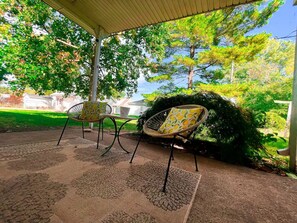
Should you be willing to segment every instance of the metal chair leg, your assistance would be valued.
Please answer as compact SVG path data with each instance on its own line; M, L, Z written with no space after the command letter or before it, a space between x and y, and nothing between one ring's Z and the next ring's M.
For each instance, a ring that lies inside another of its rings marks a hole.
M82 133L84 139L84 122L82 122Z
M194 156L195 162L196 171L198 171L198 168L196 155L196 151L195 148L193 152Z
M103 122L105 120L102 120L100 121L101 125L101 138L103 141L103 127L104 129Z
M140 142L142 138L144 133L142 132L144 131L142 131L137 143L137 144L134 151L130 161L129 163L132 163L134 157L138 148Z
M63 129L59 139L57 145L58 146L61 140L64 133L64 132L69 120L69 119L68 117L66 121Z
M166 173L164 182L163 189L163 190L161 191L166 192L166 186L169 173L171 161L173 156L174 145L175 137L177 136L174 136L172 143L170 154L168 164Z
M191 138L191 140L189 136L188 140L190 140L193 151L194 158L195 162L196 171L200 171L198 169L197 158L196 154L196 150L193 144L193 140L194 140L197 133L195 132Z

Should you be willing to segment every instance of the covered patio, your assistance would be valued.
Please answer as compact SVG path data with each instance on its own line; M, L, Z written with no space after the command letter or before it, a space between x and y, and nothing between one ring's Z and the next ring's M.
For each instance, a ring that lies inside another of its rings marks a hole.
M93 68L93 73L91 94L92 94L91 100L96 102L97 96L97 90L99 70L100 49L103 39L108 36L124 31L149 25L179 19L190 16L209 12L234 6L255 2L258 0L222 0L218 1L208 0L199 1L193 0L187 0L183 1L175 0L131 1L125 2L118 0L111 1L105 0L96 1L88 0L81 1L79 0L68 1L50 0L42 0L47 4L80 26L96 38L95 57ZM287 150L290 157L290 161L289 165L291 171L296 172L297 146L297 43L295 46L295 53L294 76L292 90L292 107L290 127L289 146ZM297 1L294 0L292 6L297 5Z
M199 156L198 160L200 172L202 176L187 219L187 223L208 222L296 222L297 216L295 209L297 201L297 181L289 178L245 167L228 164L212 159ZM61 212L61 204L64 207L88 207L93 198L86 198L84 203L80 204L74 194L71 200L62 199L51 204L44 222L73 222L73 215L77 221L82 222L92 219L93 216L100 216L101 211L100 207L93 206L88 210L89 216L83 215L83 209L72 210L65 208ZM50 143L56 143L61 130L51 130L49 131L19 132L13 133L4 133L0 134L0 148L7 146L19 146L25 150L27 144ZM159 145L142 142L137 155L147 159L154 160L161 164L166 164L168 155L168 150L164 149ZM177 151L172 166L195 174L194 164L192 154L181 151ZM78 128L71 128L65 134L65 139L72 141L78 140L82 130ZM53 171L58 169L59 165L50 167L50 180L57 179L64 174L60 171ZM1 160L1 175L2 180L1 185L11 177L6 175L3 164L8 161ZM96 131L86 134L87 139L95 143L97 139ZM123 142L127 145L135 145L137 141L130 138L122 138ZM16 213L25 211L27 210L16 210L12 209L11 215L13 219L17 219ZM104 143L109 143L113 136L105 133L104 139ZM80 143L73 145L71 150L79 149ZM76 170L75 165L70 169L64 170L70 172ZM22 170L23 173L30 173L32 176L32 170ZM43 170L36 170L33 174L41 174ZM1 211L1 218L5 217L7 213ZM121 151L117 142L114 149ZM14 206L20 208L16 202ZM62 191L66 188L61 188L58 190Z
M180 187L177 180L169 180L169 184L173 185L178 184L177 192L182 187L190 190L189 196L183 194L172 199L177 202L178 208L168 200L160 202L162 196L149 203L143 196L150 200L152 196L144 189L138 189L139 175L133 173L152 160L161 165L167 163L168 151L157 144L142 142L138 151L138 158L137 163L129 166L127 159L120 154L107 161L97 160L101 157L96 155L97 151L93 145L97 140L97 131L86 133L87 140L80 138L81 130L76 128L71 128L65 135L61 147L53 147L60 135L60 130L8 133L0 133L0 172L1 176L0 187L3 207L0 211L0 220L11 221L22 221L26 218L36 222L170 222L297 222L296 208L297 200L297 180L241 166L232 165L209 158L199 156L199 174L195 172L192 155L181 150L176 152L173 166L177 172L186 175L189 183ZM97 78L99 67L100 46L104 37L125 30L193 15L231 6L253 2L253 0L191 1L184 1L181 6L178 0L172 1L144 1L140 4L136 1L131 1L125 5L118 1L101 1L102 8L95 7L94 1L65 1L45 0L45 2L56 9L95 36L97 41L92 90L92 101L96 101L97 89ZM290 164L291 170L296 171L297 104L297 83L296 54L290 143ZM87 177L92 177L98 184L110 178L118 185L105 194L101 192L109 189L109 185L104 184L101 188L88 182ZM127 200L117 200L102 202L106 199L118 199L118 195L112 196L127 185L119 181L121 177L132 186L128 187L129 193L123 193ZM116 165L119 172L111 172L98 180L99 173L107 168L113 168L112 165ZM130 147L131 152L138 141L129 137L123 139L122 143ZM108 145L114 137L108 131L101 143ZM116 142L112 151L120 151L119 146ZM154 206L166 207L159 213ZM115 210L115 216L109 213L110 209ZM107 11L110 6L114 6L114 11ZM136 203L125 203L126 201L133 202L135 196ZM34 203L35 198L43 204ZM30 187L36 183L40 187ZM186 202L180 204L186 196ZM176 210L180 211L176 214L171 212ZM116 212L122 209L126 212ZM17 154L12 153L17 149ZM136 178L129 180L131 176Z

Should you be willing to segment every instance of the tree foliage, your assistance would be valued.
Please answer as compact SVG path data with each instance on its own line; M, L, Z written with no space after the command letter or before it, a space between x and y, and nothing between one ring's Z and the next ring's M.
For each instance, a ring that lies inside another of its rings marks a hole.
M208 90L213 91L219 94L224 97L234 100L236 104L246 109L252 110L257 116L259 120L259 124L258 127L272 129L275 131L281 131L285 129L288 109L288 105L280 104L276 103L276 100L286 101L290 101L292 97L292 78L284 78L277 81L263 84L258 82L232 83L234 84L200 84L196 89L203 90Z
M271 39L269 39L266 47L257 54L254 60L244 63L240 63L236 64L235 68L234 77L236 82L256 81L262 84L268 84L272 82L282 81L284 79L293 77L294 62L294 58L295 44L290 41Z
M94 56L94 52L95 38L74 23L39 0L3 0L0 5L1 21L0 19L1 30L0 61L1 65L0 78L9 73L14 75L16 79L10 83L14 90L23 90L27 86L42 94L47 90L54 90L64 92L67 94L75 93L84 97L90 95L90 83L92 80L92 63ZM146 75L150 68L147 64L150 60L150 57L161 58L164 51L162 42L163 25L155 25L124 32L118 34L104 39L100 61L101 70L98 91L99 97L108 96L117 96L122 92L130 94L136 91L137 81L140 74Z
M230 66L231 62L240 62L253 60L256 54L265 47L265 44L269 36L268 34L246 35L251 31L266 24L271 15L279 8L283 1L273 0L267 1L262 1L255 3L221 10L201 15L194 16L168 23L168 27L170 34L170 44L167 49L167 59L156 66L155 72L159 74L149 80L154 81L170 80L176 77L183 77L186 75L188 79L188 88L192 88L194 76L199 76L210 80L214 78L221 78L225 75L219 70L223 67Z

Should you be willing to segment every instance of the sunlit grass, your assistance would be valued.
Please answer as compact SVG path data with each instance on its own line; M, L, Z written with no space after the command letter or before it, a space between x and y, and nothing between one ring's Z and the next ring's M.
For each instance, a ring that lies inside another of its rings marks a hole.
M28 130L41 129L56 128L63 127L67 118L66 112L41 111L39 110L30 110L8 109L0 109L0 132L13 131L23 131ZM133 120L126 124L123 129L130 131L135 131L136 129L137 120ZM107 118L104 122L104 128L109 129L113 129L114 127L112 121ZM81 123L69 120L69 126L81 126ZM117 125L119 126L126 120L117 120ZM95 128L97 125L95 123Z
M262 153L263 157L270 158L266 155L268 155L272 156L272 160L274 163L276 165L282 169L284 170L288 170L289 156L282 156L277 153L277 150L282 149L284 149L288 147L288 139L281 138L277 138L277 140L275 141L271 141L267 143L265 143L265 146L267 154L263 154Z

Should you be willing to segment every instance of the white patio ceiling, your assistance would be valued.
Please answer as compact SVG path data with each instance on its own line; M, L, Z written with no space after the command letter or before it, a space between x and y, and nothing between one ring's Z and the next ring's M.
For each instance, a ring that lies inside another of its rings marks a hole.
M232 6L254 2L257 0L42 0L47 4L61 13L76 23L94 36L98 36L101 34L110 34L143 26L168 21L193 15L212 11Z

